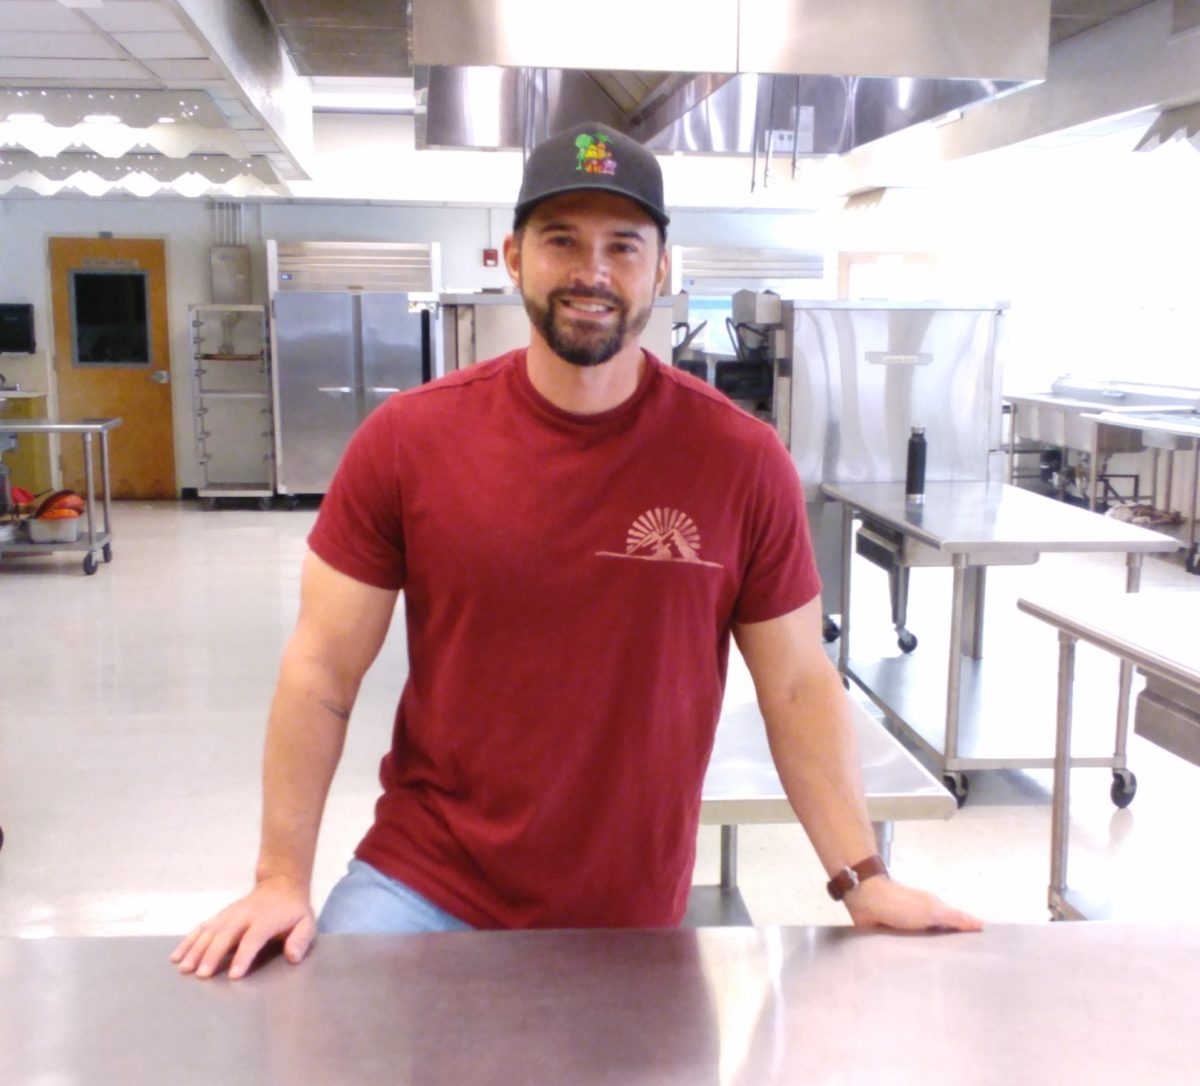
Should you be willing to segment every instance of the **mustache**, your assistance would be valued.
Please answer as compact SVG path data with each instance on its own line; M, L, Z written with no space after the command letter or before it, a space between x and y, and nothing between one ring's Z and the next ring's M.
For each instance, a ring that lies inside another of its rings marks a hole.
M598 301L612 306L618 309L626 308L625 299L613 292L597 287L587 287L581 286L576 288L559 288L550 292L547 300L551 302L560 301L568 297Z

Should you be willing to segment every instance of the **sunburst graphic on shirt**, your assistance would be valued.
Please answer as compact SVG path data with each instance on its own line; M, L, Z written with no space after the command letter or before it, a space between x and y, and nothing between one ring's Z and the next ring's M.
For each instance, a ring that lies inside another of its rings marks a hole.
M703 560L700 556L701 542L700 532L692 518L682 511L669 508L655 508L638 516L627 533L625 553L603 551L597 552L598 556L652 561L684 563L721 568L720 563Z

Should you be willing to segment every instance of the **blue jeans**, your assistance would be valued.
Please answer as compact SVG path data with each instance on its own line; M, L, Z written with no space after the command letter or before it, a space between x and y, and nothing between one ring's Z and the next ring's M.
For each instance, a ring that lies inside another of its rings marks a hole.
M318 930L323 933L379 934L386 933L409 934L472 930L471 926L447 913L407 886L385 875L366 863L355 858L349 862L346 874L333 887L319 915Z

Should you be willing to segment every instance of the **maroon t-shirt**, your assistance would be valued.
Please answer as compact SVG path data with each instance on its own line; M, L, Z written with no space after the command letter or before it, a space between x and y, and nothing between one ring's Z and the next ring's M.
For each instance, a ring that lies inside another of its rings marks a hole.
M396 715L392 747L381 762L382 795L358 856L477 928L677 925L686 910L703 780L722 700L731 623L764 621L795 610L820 592L797 473L775 432L699 381L650 357L634 395L612 411L581 417L559 410L532 388L521 350L390 398L363 423L347 449L308 542L334 568L372 586L404 590L410 669Z

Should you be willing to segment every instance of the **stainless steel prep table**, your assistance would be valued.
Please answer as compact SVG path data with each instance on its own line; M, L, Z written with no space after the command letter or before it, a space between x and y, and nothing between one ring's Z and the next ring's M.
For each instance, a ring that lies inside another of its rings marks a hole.
M1176 1084L1196 1082L1195 995L1200 988L1200 925L1047 924L996 926L979 934L913 935L861 932L846 927L615 931L474 932L408 936L321 936L300 967L275 958L241 981L180 977L166 960L175 938L0 939L0 1081L13 1086L42 1083L300 1086L357 1083L409 1083L431 1086L550 1084L629 1086L756 1086L807 1083L921 1084L968 1079L979 1086L1017 1083Z
M847 507L843 530L842 632L838 666L935 762L961 803L966 799L966 769L1052 768L1051 728L1038 728L1036 715L1011 713L1008 697L1014 691L986 686L982 647L986 566L1032 564L1045 552L1125 552L1127 559L1126 592L1138 591L1143 553L1175 551L1179 545L1172 537L1100 516L1000 482L929 482L922 506L906 503L903 483L824 484L821 492ZM850 656L850 574L855 516L882 523L902 534L908 564L953 566L948 663L940 681L930 681L929 662L918 652L868 662ZM1110 756L1073 758L1073 765L1111 767L1114 772L1114 801L1128 803L1136 784L1125 763L1131 666L1121 664L1114 753ZM986 725L986 713L1003 718Z
M80 434L83 444L86 498L86 537L74 542L31 543L27 542L0 543L0 557L8 553L48 553L54 551L84 551L83 569L86 574L94 574L98 567L97 554L107 563L112 559L111 494L108 435L123 421L116 417L78 420L36 419L0 419L0 433L17 435L26 434ZM95 459L92 440L99 436L100 496L103 513L103 525L98 530L96 522Z
M1175 596L1154 595L1094 599L1062 605L1019 599L1018 608L1058 629L1059 660L1049 908L1056 917L1075 919L1097 914L1097 906L1084 896L1069 891L1066 880L1068 857L1070 780L1068 760L1071 747L1074 668L1076 643L1081 639L1119 657L1126 666L1135 666L1152 681L1159 679L1183 689L1200 703L1200 643L1194 634L1200 614L1199 599L1191 621L1180 611L1189 605ZM1193 708L1192 733L1188 738L1194 751L1200 752L1200 719ZM1194 753L1190 761L1200 761Z
M1198 557L1197 533L1200 520L1200 410L1184 409L1130 411L1124 414L1106 411L1096 415L1084 416L1094 422L1098 432L1110 427L1122 431L1136 430L1140 433L1142 442L1155 452L1153 495L1157 495L1158 471L1158 453L1165 450L1168 458L1164 490L1167 508L1171 499L1174 452L1190 448L1193 454L1190 485L1188 489L1191 499L1185 568L1188 572L1200 574L1200 561Z
M725 694L713 750L703 787L700 823L721 826L721 865L719 886L693 886L686 923L690 925L753 923L737 888L737 827L742 824L785 824L797 821L775 769L749 671L736 646L731 646ZM852 702L867 805L880 853L888 860L895 820L947 819L953 815L957 806L942 786L888 731L861 706Z

